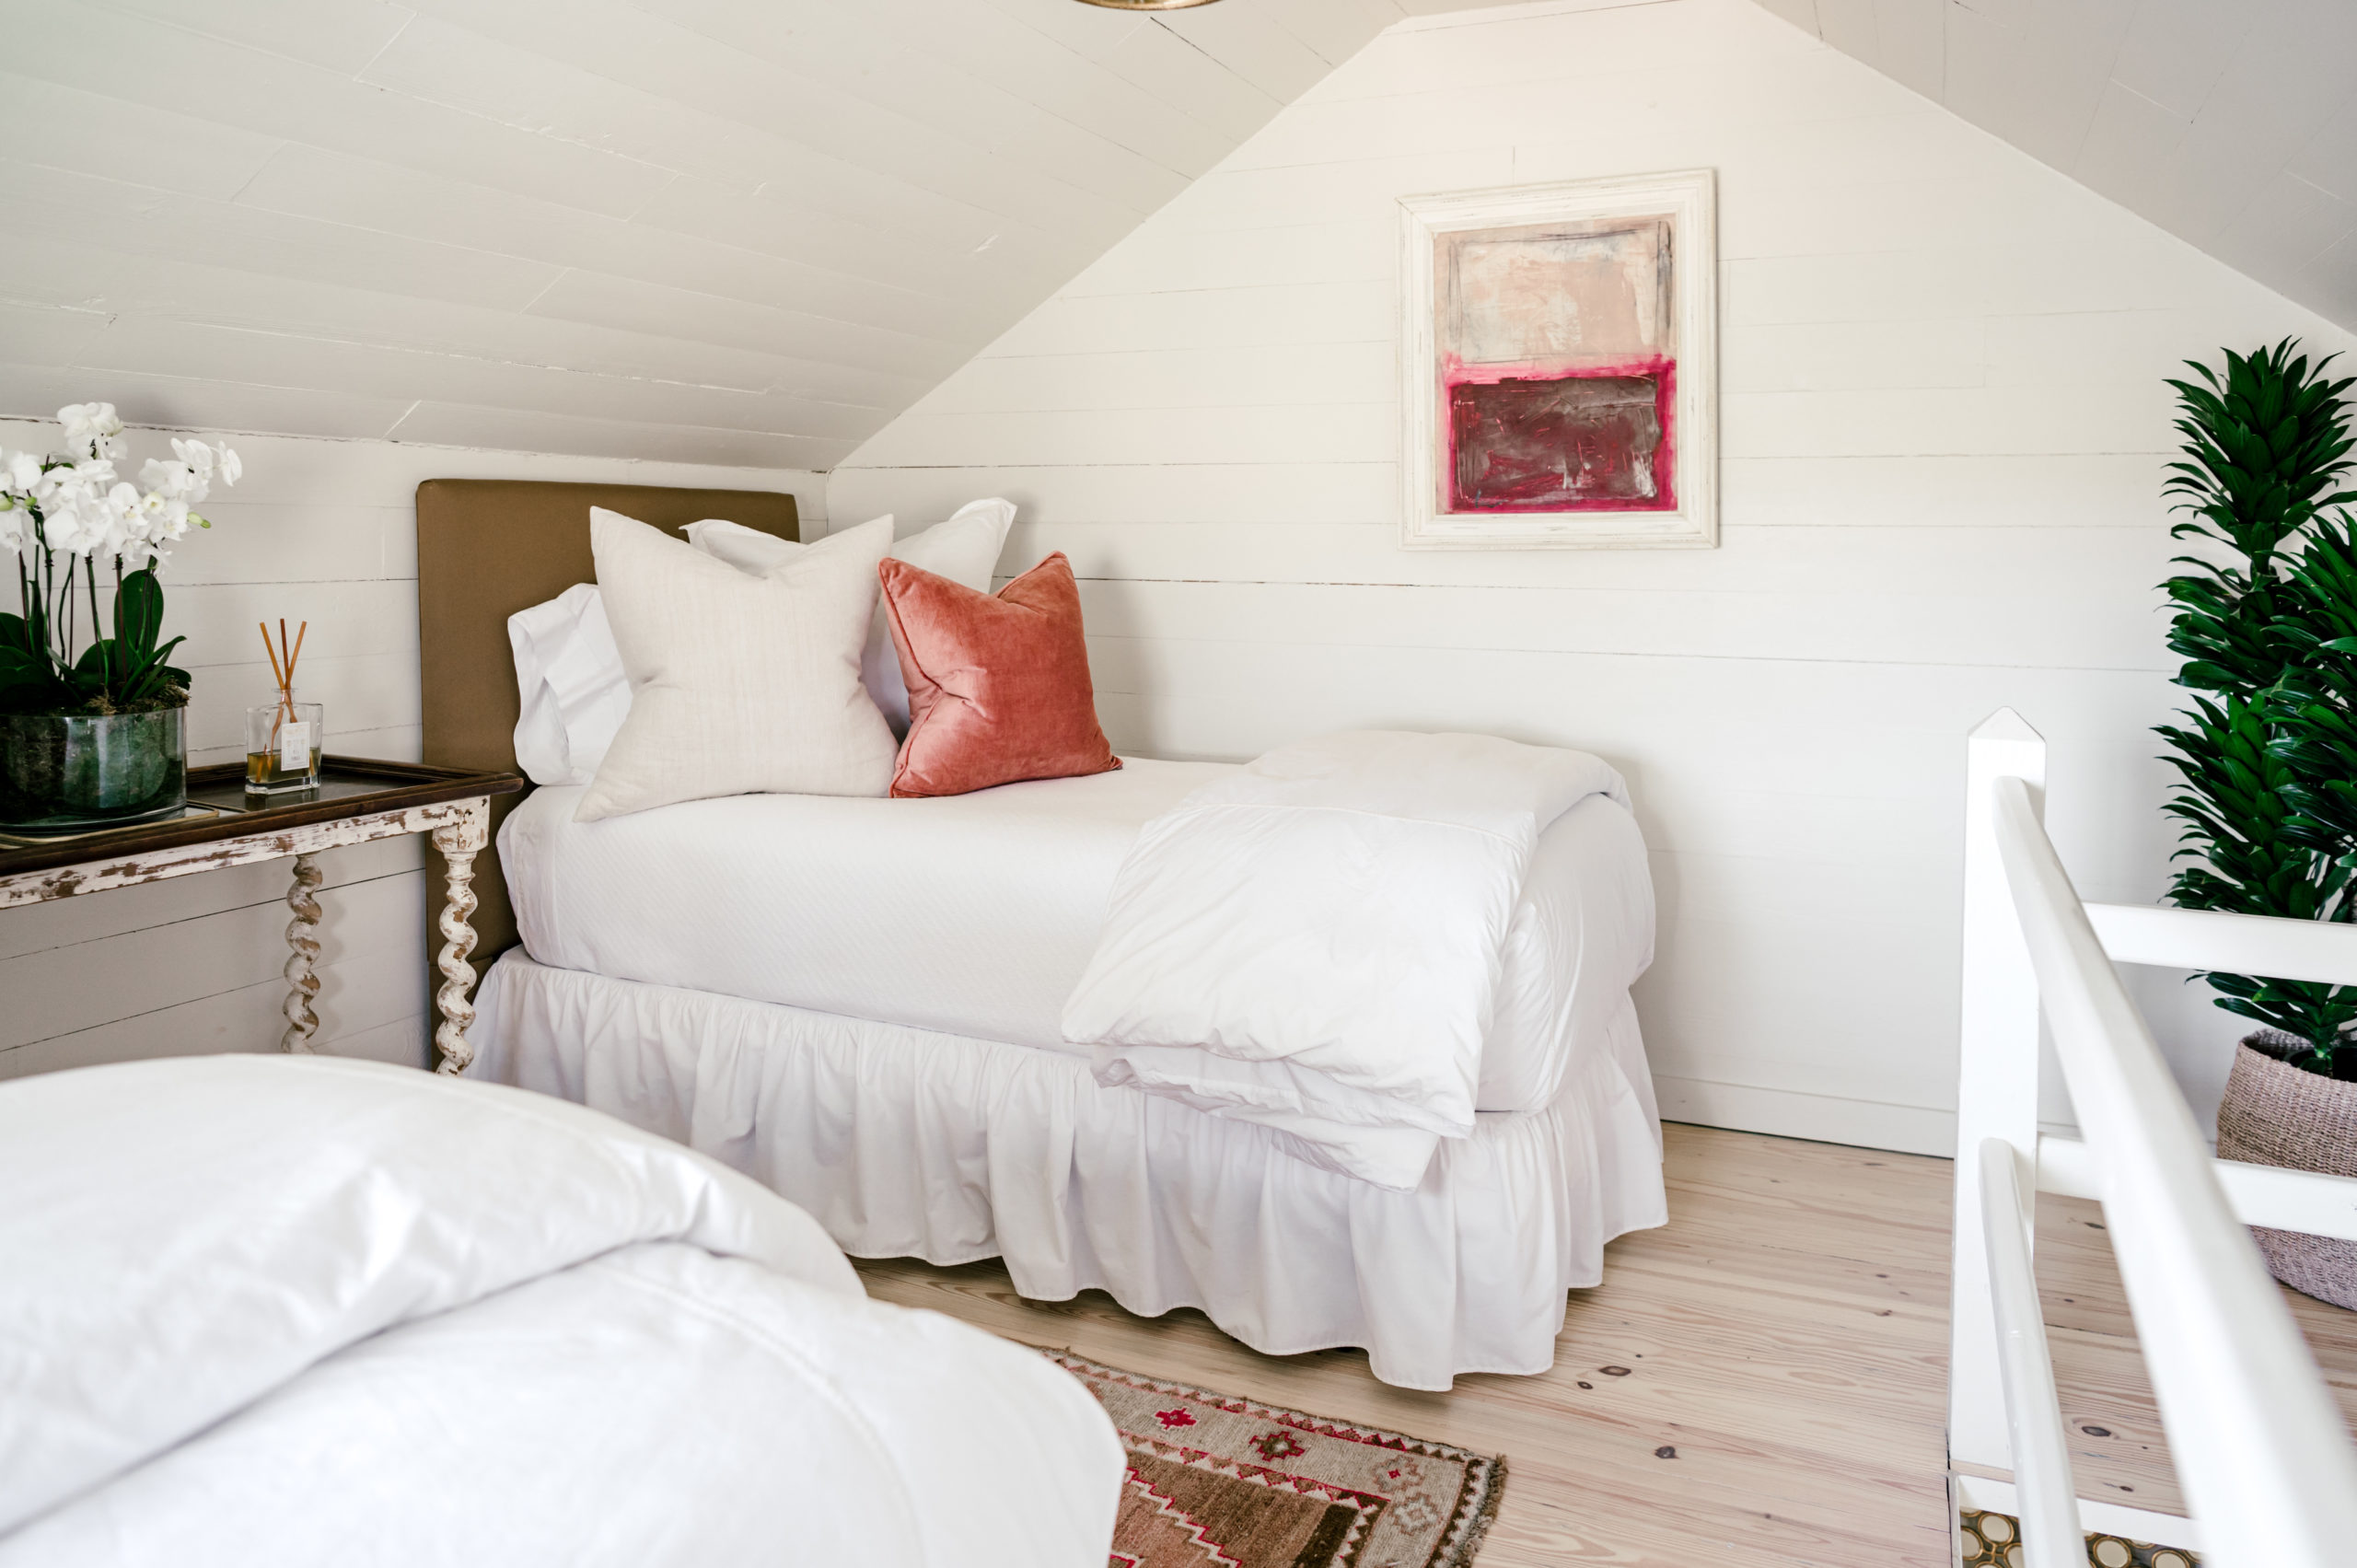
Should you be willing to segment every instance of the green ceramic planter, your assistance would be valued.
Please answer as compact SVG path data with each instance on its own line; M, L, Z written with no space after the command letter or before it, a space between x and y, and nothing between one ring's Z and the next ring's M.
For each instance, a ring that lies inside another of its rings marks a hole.
M186 796L185 708L112 715L0 714L0 827L24 831L62 830L168 813L183 806Z

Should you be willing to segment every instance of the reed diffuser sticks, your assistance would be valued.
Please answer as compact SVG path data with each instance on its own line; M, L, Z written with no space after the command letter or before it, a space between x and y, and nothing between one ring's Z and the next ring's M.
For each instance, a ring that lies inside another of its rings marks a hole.
M294 681L308 633L308 621L304 621L290 639L284 620L280 620L274 639L268 623L257 623L277 688L275 702L246 708L247 788L250 793L314 788L319 784L324 737L324 710L318 703L296 701Z
M295 669L308 629L308 621L301 622L291 646L288 643L285 624L283 617L278 622L278 639L273 646L268 624L257 621L278 687L278 719L273 724L273 740L274 744L278 725L295 720L293 691Z

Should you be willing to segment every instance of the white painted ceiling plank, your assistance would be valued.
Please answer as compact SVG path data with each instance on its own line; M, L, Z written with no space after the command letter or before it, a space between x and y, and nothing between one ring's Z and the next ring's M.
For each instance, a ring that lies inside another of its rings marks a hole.
M0 70L0 146L10 159L70 169L200 197L226 200L235 196L282 145L283 139L228 127L189 114L135 104Z
M29 364L10 358L0 362L1 414L47 420L62 405L95 398L113 401L127 423L168 427L283 434L359 439L388 436L411 405L401 401L365 397L339 390L252 387L215 377L193 378L165 376L143 369L99 373L57 364Z
M946 257L911 252L876 267L883 281L956 300L992 299L1004 288L1036 289L1042 279L1062 280L1128 228L1118 219L1104 215L1100 234L1088 240L1066 240L1058 246L1033 248L992 236L961 253ZM740 199L694 180L678 180L635 223L746 250L799 259L813 254L810 217L788 202L764 192Z
M2339 212L2357 192L2357 5L2325 0L1759 0L1840 51L1908 82L1952 110L2269 285L2346 324L2357 324L2357 238L2340 235ZM1901 61L1893 29L1927 13L1943 17L1944 56L1936 81Z
M1148 95L1179 106L1221 128L1237 145L1266 125L1282 107L1277 99L1178 36L1149 22L1132 30L1105 60L1108 68Z
M577 141L749 191L785 177L798 159L782 139L552 60L531 50L499 42L437 17L421 17L362 73L362 79L564 140ZM1140 104L1118 79L1028 29L962 0L956 8L921 18L937 51L1028 82L1044 105L1105 137L1190 175L1216 161L1229 143L1161 104ZM1009 43L1031 55L1010 57Z
M1135 12L1073 4L1071 0L983 0L995 8L1024 22L1087 58L1103 63L1125 40L1150 25L1146 17Z
M1283 101L1290 102L1324 77L1331 66L1317 52L1255 8L1239 6L1218 5L1156 15L1154 21Z
M6 353L12 357L62 364L68 361L110 324L110 315L103 309L74 305L39 303L17 298L0 300L0 342L7 345Z
M2296 157L2357 89L2357 6L2305 7L2304 27L2295 34L2248 35L2206 98L2179 147L2175 168L2187 197L2176 209L2197 244L2209 241L2235 218L2270 175Z
M64 0L10 6L6 62L22 74L154 107L181 110L192 100L184 82L203 82L208 112L222 122L246 130L398 160L429 171L626 216L671 177L652 165L540 136L369 87L304 64Z
M1757 0L1763 7L1813 36L1818 36L1817 0Z
M865 11L824 3L781 7L770 0L642 0L646 9L755 55L800 78L819 61L843 92L942 132L962 134L971 143L1025 166L1041 180L1068 184L1142 215L1184 186L1185 177L1026 102L1012 89L967 75L888 37Z
M386 399L478 404L556 415L611 420L643 417L653 423L848 440L868 434L882 413L769 392L743 392L637 377L621 377L381 345L303 337L151 317L124 317L85 343L71 361L78 368L202 377L209 375L245 384L344 392Z
M753 138L732 135L729 123L672 99L649 95L527 50L481 36L436 17L420 16L356 75L360 82L546 137L626 157L649 165L750 190L761 184L765 149Z
M930 192L937 201L1055 235L1069 236L1074 189L981 150L956 128L937 129L842 92L820 76L804 75L716 39L611 0L413 0L417 6L481 34L544 52L551 57L651 94L684 102L811 150L850 170L865 174L886 193L899 188ZM839 192L857 189L856 175L829 186Z
M1283 29L1313 50L1329 67L1338 65L1354 55L1383 29L1404 18L1406 14L1391 0L1260 0L1260 8Z
M239 0L225 5L216 0L98 0L107 8L142 17L246 47L282 55L345 75L356 73L399 35L415 13L407 6L380 0Z
M562 269L552 265L206 202L140 186L19 163L0 162L0 233L44 234L78 238L128 253L180 257L266 274L348 282L357 286L493 308L520 308L552 283ZM6 280L6 247L0 245L0 280Z
M2218 238L2213 248L2222 260L2242 267L2282 259L2302 272L2357 230L2357 206L2286 170L2263 184Z
M2240 46L2251 22L2254 7L2209 0L2139 0L2110 74L2111 79L2189 122L2200 108Z
M1051 112L1192 180L1232 149L1236 139L1182 105L1139 94L1133 85L1095 61L992 6L969 0L903 0L890 11L903 46L918 48L965 73L1011 89L1020 84L1027 97Z
M1825 42L1851 56L1880 69L1885 68L1875 0L1815 0L1816 30Z
M683 338L359 290L339 284L261 276L242 270L202 265L176 257L127 256L82 243L79 236L50 238L19 234L9 245L7 285L13 295L98 316L159 315L204 323L467 354L610 375L672 380L844 401L880 409L898 407L925 389L926 380L702 343Z
M828 470L850 453L856 443L751 432L659 425L636 420L607 421L553 416L505 408L425 402L406 410L387 433L400 440L428 444L605 457L632 457L651 449L662 452L667 460L752 468Z
M1960 6L1947 10L1945 100L1952 109L2053 166L2067 164L2084 143L2126 29L2130 8L2129 0L2106 0L2100 25L2068 28L2038 25L2049 19L2042 11L2029 26L2014 29ZM2071 17L2088 21L2082 9L2073 9Z
M955 299L957 256L924 258L882 246L874 237L836 222L814 220L786 236L801 254L784 257L452 182L316 149L290 146L255 177L235 208L289 215L400 237L413 237L559 266L577 264L655 283L739 297L844 320L892 319L904 327L960 340L972 331L969 308ZM871 251L874 267L866 278L841 271ZM809 258L829 255L828 239L837 240L831 267L812 266Z
M970 355L966 345L915 337L876 325L830 321L779 309L574 269L563 273L528 307L528 313L754 349L787 357L828 362L924 379L936 379Z
M2157 202L2165 171L2191 122L2116 80L2107 83L2080 148L2066 169L2068 173L2149 216Z
M2344 100L2286 166L2286 170L2343 198L2357 200L2357 99Z

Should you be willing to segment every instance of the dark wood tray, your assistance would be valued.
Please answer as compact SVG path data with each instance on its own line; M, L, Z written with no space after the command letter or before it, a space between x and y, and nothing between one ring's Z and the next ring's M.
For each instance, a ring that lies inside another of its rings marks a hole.
M331 755L321 758L321 783L315 788L270 796L247 796L243 762L189 769L187 782L190 805L202 809L184 818L108 828L35 841L14 839L0 843L0 877L172 849L477 796L514 794L526 787L526 780L512 772L482 772Z

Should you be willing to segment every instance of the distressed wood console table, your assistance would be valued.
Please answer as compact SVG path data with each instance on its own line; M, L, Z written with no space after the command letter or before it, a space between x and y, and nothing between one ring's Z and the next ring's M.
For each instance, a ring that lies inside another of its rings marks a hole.
M317 928L322 912L313 893L323 878L314 857L322 851L396 836L429 833L447 865L447 895L439 923L436 1049L439 1072L457 1074L472 1060L465 1031L471 1023L472 874L474 856L487 845L491 797L521 790L519 775L332 756L323 757L319 787L269 796L246 796L242 763L190 769L188 815L164 821L45 840L0 837L0 909L260 862L293 858L285 1016L281 1050L307 1053L319 1021L311 1005L319 993Z

